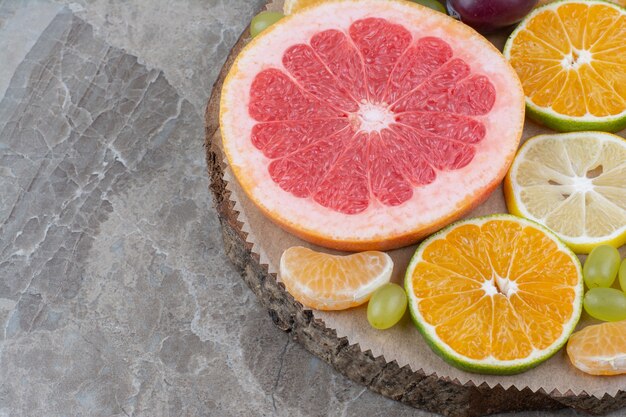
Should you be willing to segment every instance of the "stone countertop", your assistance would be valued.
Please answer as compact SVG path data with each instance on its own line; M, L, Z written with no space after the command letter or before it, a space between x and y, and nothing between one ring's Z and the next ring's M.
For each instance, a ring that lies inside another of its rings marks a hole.
M0 416L306 416L431 416L379 396L345 379L278 330L224 256L218 222L208 189L203 146L203 113L210 91L228 51L263 0L138 0L131 2L96 0L54 2L50 0L0 1ZM554 415L569 416L576 413L565 410ZM528 417L546 413L521 413Z

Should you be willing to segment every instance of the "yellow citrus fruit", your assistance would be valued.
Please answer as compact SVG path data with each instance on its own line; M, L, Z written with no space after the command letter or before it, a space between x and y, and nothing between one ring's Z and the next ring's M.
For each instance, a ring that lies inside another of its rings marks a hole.
M341 310L360 305L368 301L374 291L383 285L389 282L393 268L393 261L387 253L373 251L358 253L346 256L333 255L314 251L303 247L291 247L284 252L280 261L280 278L291 295L305 306L320 310Z
M586 373L594 375L614 375L626 373L626 321L609 322L596 325L588 326L572 335L567 345L567 353L573 365L580 370Z
M536 9L523 20L512 34L504 48L504 54L518 73L523 84L529 116L551 128L562 131L599 130L614 132L626 127L626 30L626 10L614 4L597 0L568 0L551 3Z
M588 253L595 247L605 244L619 247L626 242L626 140L616 135L598 132L575 132L562 134L541 135L530 139L521 147L505 179L504 186L505 201L511 213L539 222L552 230L577 253Z
M552 233L536 223L510 215L494 215L458 222L427 239L419 246L407 270L405 284L410 309L414 322L433 350L454 366L472 372L499 374L512 374L521 372L537 365L551 356L565 343L578 321L581 313L583 290L582 272L578 258Z

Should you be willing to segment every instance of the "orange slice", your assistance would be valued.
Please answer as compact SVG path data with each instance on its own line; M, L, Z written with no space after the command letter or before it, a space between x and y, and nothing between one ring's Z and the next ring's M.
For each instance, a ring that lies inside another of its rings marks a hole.
M626 23L626 10L617 5L597 0L571 0L551 3L537 9L528 15L513 33L504 48L504 54L520 76L525 92L527 109L530 116L549 127L563 131L598 130L614 132L626 127Z
M510 215L495 215L455 223L423 242L418 248L408 268L405 278L405 285L414 322L433 350L454 366L473 372L500 374L511 374L521 372L537 365L551 356L566 342L581 314L583 283L579 259L555 235L536 223Z
M393 261L386 253L374 251L358 253L346 256L340 256L317 252L303 247L291 247L284 252L280 261L280 278L291 295L305 306L320 310L341 310L360 305L368 301L374 291L383 285L389 282L393 268Z
M589 326L575 333L571 336L567 346L567 353L573 365L580 370L586 373L594 375L614 375L626 373L626 321L610 322Z

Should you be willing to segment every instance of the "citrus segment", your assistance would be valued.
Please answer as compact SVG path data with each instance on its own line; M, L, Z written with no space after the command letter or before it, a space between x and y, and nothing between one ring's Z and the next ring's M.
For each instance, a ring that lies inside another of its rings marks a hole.
M564 344L578 321L582 307L583 285L581 268L577 257L552 233L533 222L509 215L495 215L482 218L465 220L452 225L429 238L419 246L407 270L405 285L414 322L436 352L453 365L473 372L507 374L520 372L538 364L552 355ZM473 266L466 259L479 259ZM479 277L475 267L482 271Z
M607 243L617 247L626 242L626 141L618 136L596 132L575 133L537 136L528 140L521 148L505 180L504 190L506 202L510 212L544 224L555 232L578 253L587 253L596 246Z
M483 38L457 21L423 6L400 1L350 0L325 2L282 19L251 42L235 61L223 85L220 114L222 140L229 165L244 190L261 211L286 229L310 241L335 248L353 250L391 248L409 244L448 223L474 207L496 187L510 163L521 134L523 119L523 100L518 78L497 50Z
M490 323L493 317L493 304L491 300L482 296L474 305L459 314L450 318L436 327L436 335L442 342L447 344L456 352L468 358L479 360L486 358L486 354L490 349L492 336L490 330Z
M447 294L453 294L473 291L482 288L482 283L458 274L450 270L434 264L420 263L415 268L415 272L414 277L420 277L415 279L412 284L415 295L421 298L427 298Z
M291 247L284 252L280 261L280 278L291 295L305 306L321 310L338 310L345 309L365 303L376 289L390 281L393 266L393 262L387 254L373 251L358 253L347 256L339 256L318 252L302 247Z
M530 116L550 127L561 131L592 130L618 131L626 125L626 65L618 51L624 47L623 41L626 34L626 10L607 2L594 0L566 0L546 5L535 10L524 19L510 37L503 52L519 75L523 85Z
M573 365L577 368L586 373L594 375L614 375L626 373L626 321L604 323L597 325L588 326L572 335L567 346L567 353Z

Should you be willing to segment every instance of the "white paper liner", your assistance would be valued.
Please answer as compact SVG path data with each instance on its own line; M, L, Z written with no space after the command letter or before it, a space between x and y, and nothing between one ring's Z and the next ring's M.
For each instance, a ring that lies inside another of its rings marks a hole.
M579 371L570 364L564 349L538 367L521 374L510 376L479 375L461 371L446 363L428 347L407 313L401 322L393 328L383 331L375 330L368 324L365 305L354 309L337 312L314 311L315 318L323 320L327 327L335 330L339 338L346 336L351 345L358 343L362 351L370 350L374 357L383 356L387 362L396 361L400 367L407 365L413 370L429 375L434 374L442 378L464 384L495 386L499 385L506 389L514 387L520 390L528 388L534 392L541 390L546 393L556 395L575 395L588 394L600 399L606 395L615 396L619 390L626 390L626 376L600 377L590 376ZM270 273L277 273L281 254L287 248L297 245L328 252L334 252L308 243L284 231L266 218L246 196L233 176L232 172L227 166L223 174L227 190L231 191L230 200L235 203L234 210L239 212L238 220L243 224L242 230L248 234L247 242L252 244L252 251L260 256L260 264L267 264ZM474 217L489 214L507 212L501 187L497 188L486 202L465 217ZM392 281L402 285L404 273L417 245L389 252L395 263ZM553 132L527 120L522 140L540 134ZM491 41L501 49L506 39L504 35L490 37ZM578 329L596 321L583 314ZM282 10L281 0L268 4L268 10ZM215 135L213 144L221 151L221 139L219 132ZM620 249L622 256L626 256L626 246ZM619 132L622 137L626 131Z

